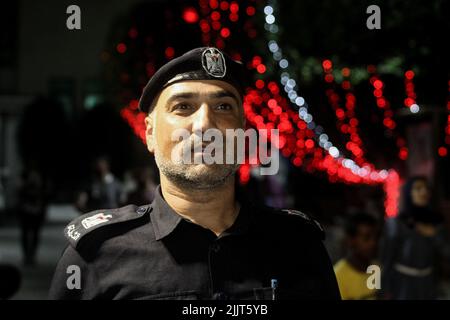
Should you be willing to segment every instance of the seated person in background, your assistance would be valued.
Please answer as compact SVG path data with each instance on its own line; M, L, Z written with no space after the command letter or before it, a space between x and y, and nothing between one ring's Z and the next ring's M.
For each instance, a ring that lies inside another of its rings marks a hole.
M336 263L334 267L342 299L346 300L355 299L361 300L364 299L375 299L377 290L368 288L367 281L371 274L366 272L369 265L374 264L373 261L376 257L379 235L378 221L372 216L365 213L358 213L348 217L345 227L346 239L347 255Z

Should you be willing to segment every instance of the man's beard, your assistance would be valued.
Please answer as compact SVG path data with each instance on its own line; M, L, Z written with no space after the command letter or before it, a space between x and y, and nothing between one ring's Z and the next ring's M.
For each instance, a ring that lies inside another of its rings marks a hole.
M226 183L228 179L234 176L239 167L238 163L230 164L215 164L207 165L203 163L201 164L192 164L174 163L171 159L167 159L160 151L158 145L155 140L154 152L155 160L158 167L162 174L173 183L180 187L194 189L211 189L220 187Z

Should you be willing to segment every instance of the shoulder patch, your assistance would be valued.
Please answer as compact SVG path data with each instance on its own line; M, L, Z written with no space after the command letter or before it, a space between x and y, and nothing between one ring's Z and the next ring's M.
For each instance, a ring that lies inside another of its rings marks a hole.
M308 221L312 220L311 219L308 215L302 212L297 210L287 209L282 209L282 211L287 213L288 214L295 215L299 216Z
M124 207L115 209L98 210L87 213L75 219L67 225L64 231L64 234L72 247L79 249L80 242L89 235L99 233L98 230L103 229L107 226L116 225L138 220L150 212L152 209L151 205L148 205L137 207L133 205L129 205Z
M282 209L281 211L289 215L294 215L300 217L305 220L306 223L314 227L320 234L323 241L325 238L325 232L322 226L319 222L308 215L300 211L291 209Z

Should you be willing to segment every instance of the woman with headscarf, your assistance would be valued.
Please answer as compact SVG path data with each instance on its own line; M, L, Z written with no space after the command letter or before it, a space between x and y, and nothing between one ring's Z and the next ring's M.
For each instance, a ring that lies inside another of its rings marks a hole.
M438 252L436 240L437 228L442 221L442 217L430 208L431 193L426 177L413 177L407 181L403 188L403 208L398 217L386 220L382 250L382 289L384 299L409 300L431 300L437 297L436 269Z

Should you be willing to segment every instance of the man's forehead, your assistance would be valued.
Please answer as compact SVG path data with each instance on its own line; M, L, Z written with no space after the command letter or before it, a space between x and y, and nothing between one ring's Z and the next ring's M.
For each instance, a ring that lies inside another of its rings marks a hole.
M202 95L214 95L218 93L227 93L232 96L234 96L239 102L239 93L234 87L227 83L222 81L214 80L191 80L189 81L184 81L175 83L167 87L161 92L161 96L163 96L167 99L174 95L187 94L196 97Z

